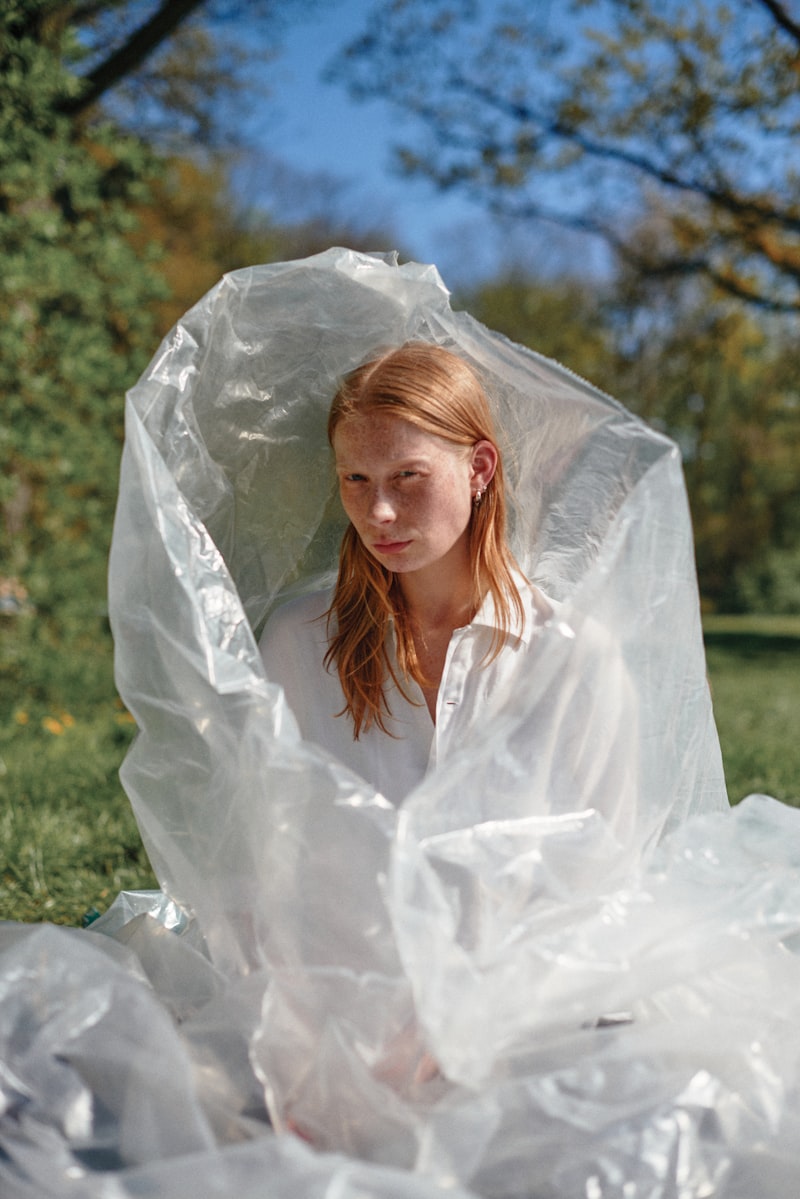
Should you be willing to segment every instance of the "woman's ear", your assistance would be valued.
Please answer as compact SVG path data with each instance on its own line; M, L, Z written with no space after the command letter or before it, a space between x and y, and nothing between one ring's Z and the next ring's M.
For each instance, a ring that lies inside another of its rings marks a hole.
M482 489L486 488L494 476L498 461L498 450L492 442L487 440L480 440L473 446L471 463L472 469L471 481L472 485Z

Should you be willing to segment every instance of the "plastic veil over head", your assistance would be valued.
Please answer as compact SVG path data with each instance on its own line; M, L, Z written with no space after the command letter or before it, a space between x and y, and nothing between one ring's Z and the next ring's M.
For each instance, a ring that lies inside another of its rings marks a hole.
M791 1143L782 1097L796 1087L796 1053L781 1053L783 1025L748 1023L772 991L800 996L794 955L778 955L777 942L798 927L797 863L769 801L729 814L705 671L690 522L679 455L671 442L573 374L453 311L436 269L336 248L308 259L229 274L178 323L128 397L126 439L109 576L119 691L140 728L121 773L164 896L190 933L124 934L178 1006L201 1097L184 1134L202 1156L229 1140L268 1138L274 1194L321 1193L322 1183L378 1196L469 1193L502 1196L712 1195L716 1179L746 1179L761 1147L780 1126ZM279 600L331 582L344 525L326 437L327 410L343 376L379 351L418 339L454 350L479 372L496 413L510 492L512 548L526 576L556 603L524 672L464 746L395 807L323 749L304 741L280 686L265 674L256 637ZM300 1129L325 1155L299 1164L297 1140L254 1131L258 1095L275 1130ZM230 1186L250 1168L244 1148L223 1177ZM184 994L165 968L181 951ZM146 1193L177 1195L166 1172ZM746 877L761 900L747 906L740 878ZM765 881L767 845L781 860ZM193 1193L203 1194L204 1169L191 1176ZM782 1149L770 1167L776 1180L787 1159Z

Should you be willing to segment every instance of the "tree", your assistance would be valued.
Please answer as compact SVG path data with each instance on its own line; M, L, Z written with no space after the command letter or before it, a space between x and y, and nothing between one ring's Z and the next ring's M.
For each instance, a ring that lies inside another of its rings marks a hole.
M230 195L229 182L223 166L218 160L203 163L187 156L175 156L162 161L158 175L151 183L147 202L136 207L137 228L131 233L131 245L141 254L146 254L148 246L157 245L159 249L158 270L166 285L166 294L153 305L158 336L163 336L188 309L229 271L253 262L272 258L277 248L277 238L266 229L253 233L246 227L245 214L238 210Z
M562 5L512 2L501 7L476 0L392 0L377 7L365 34L348 48L333 70L361 97L387 97L422 124L423 135L399 150L400 169L432 179L441 188L462 188L494 212L519 219L555 222L604 239L624 263L649 276L705 277L723 292L769 310L800 312L800 17L779 0L744 0L740 3L687 3L677 0L570 0ZM640 226L656 208L662 233L654 242Z
M150 15L145 15L142 4L115 0L94 3L61 5L62 18L68 18L75 27L85 26L89 42L99 59L83 77L83 86L79 92L63 99L60 106L63 113L73 115L87 111L127 77L137 72L151 55L160 48L193 13L204 7L203 0L165 0ZM115 44L108 45L108 37L116 29Z
M626 406L675 439L682 453L693 521L701 595L709 607L722 610L800 611L800 495L797 488L797 463L800 458L800 398L796 366L800 350L797 332L783 319L743 310L742 305L714 302L711 285L688 287L673 279L655 300L647 288L644 297L625 275L613 284L537 279L517 271L484 283L460 298L473 314L510 338L552 357L616 395Z
M81 122L94 118L99 110L150 141L173 151L236 144L236 130L243 112L241 97L267 93L263 68L277 56L282 30L295 11L310 11L319 0L163 0L159 4L150 0L64 0L56 7L78 32L83 57L78 66L83 85L79 93L62 101L62 112Z
M670 320L617 329L616 393L623 402L674 438L681 449L695 532L695 549L702 596L711 607L729 611L752 606L753 589L748 581L774 548L795 555L800 549L796 468L800 446L800 407L795 373L791 368L799 349L796 335L733 306L715 305L708 299L672 309Z
M346 205L346 190L337 182L318 172L310 176L276 164L272 172L273 187L266 197L267 208L248 209L233 197L225 163L212 156L206 163L188 156L174 156L163 161L158 175L151 184L148 202L136 209L138 228L131 236L133 246L145 254L148 245L157 244L161 249L157 267L168 286L169 294L154 305L159 334L163 334L227 272L258 263L302 258L339 244L366 251L397 244L395 238ZM281 211L291 211L295 218L287 224L272 217L270 207L274 199Z
M93 86L94 107L86 109L86 81L77 66L86 62L86 21L91 20L96 41L108 15L124 16L134 29L147 4L13 0L0 14L0 244L4 285L0 299L0 393L4 399L0 440L0 572L5 578L23 575L42 616L64 617L68 579L77 612L84 613L86 592L102 593L122 434L122 398L157 345L159 335L227 271L263 258L279 257L289 235L264 217L235 212L221 168L195 161L157 156L143 139L120 131L97 106L99 79L121 78L125 62L134 70L134 59L111 47ZM330 231L312 222L291 230L293 245L315 244ZM236 7L218 2L193 7L220 21ZM136 38L116 33L124 47Z
M0 297L0 392L4 406L0 439L0 557L4 574L25 574L42 614L58 611L64 600L65 562L86 570L85 587L101 586L109 518L113 508L122 426L121 396L151 352L154 338L152 304L164 289L146 254L137 254L131 244L134 205L143 203L154 163L145 145L106 126L93 127L91 140L77 132L61 108L80 91L80 82L65 64L77 52L70 27L51 19L57 6L38 0L20 0L3 8L0 23L0 250L3 263L3 288ZM84 588L76 603L86 605Z
M614 330L606 318L597 288L573 278L565 277L543 282L515 269L486 281L457 297L458 303L484 324L509 338L561 363L580 376L610 390L615 379L616 350Z
M295 10L312 11L318 0L40 0L6 0L7 15L15 20L17 35L53 43L69 30L71 37L68 60L61 63L76 75L76 85L59 98L58 113L82 125L104 116L151 141L168 141L173 145L231 143L237 113L230 103L246 92L251 100L255 91L266 92L262 68L279 53L280 35ZM257 80L251 66L258 68Z

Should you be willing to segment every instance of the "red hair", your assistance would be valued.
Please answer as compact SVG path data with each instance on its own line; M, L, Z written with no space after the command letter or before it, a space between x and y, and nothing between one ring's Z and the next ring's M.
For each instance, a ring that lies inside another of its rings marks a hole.
M335 663L345 700L344 710L352 717L355 739L375 723L385 733L389 710L384 689L389 676L403 693L403 682L394 669L385 646L391 620L395 625L398 666L402 675L424 686L428 684L419 666L409 621L397 577L368 553L351 523L345 533L341 547L338 577L328 617L329 645L325 659L326 668ZM328 436L331 443L338 424L349 417L375 411L394 415L429 433L466 449L485 439L497 447L493 418L483 386L470 366L456 354L429 343L411 342L360 366L343 381L333 400L328 421ZM498 451L497 469L478 506L473 508L468 532L472 582L472 611L476 613L487 593L492 595L499 624L489 655L491 661L502 649L514 616L522 620L522 602L512 574L517 566L506 540L506 498L502 462Z

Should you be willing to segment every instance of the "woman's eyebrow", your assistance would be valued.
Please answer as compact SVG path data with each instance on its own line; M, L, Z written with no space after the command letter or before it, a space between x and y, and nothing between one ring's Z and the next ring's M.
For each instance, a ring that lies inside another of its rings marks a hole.
M392 467L424 466L428 465L428 460L425 456L415 455L392 460L389 464Z
M407 468L413 466L425 467L429 466L429 460L423 456L416 455L407 457L399 457L395 459L385 460L380 463L381 468L390 469ZM335 460L335 469L340 470L357 470L361 472L375 465L366 458L362 461L341 458Z

